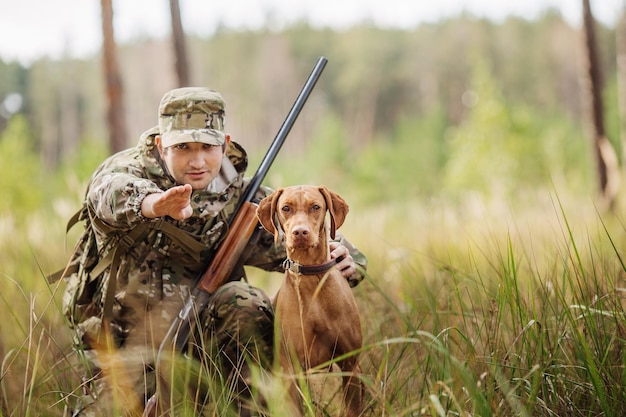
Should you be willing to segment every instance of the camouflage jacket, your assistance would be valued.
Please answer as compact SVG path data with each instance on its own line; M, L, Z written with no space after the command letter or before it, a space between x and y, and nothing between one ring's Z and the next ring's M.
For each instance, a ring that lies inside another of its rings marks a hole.
M179 310L205 265L205 260L216 248L225 234L228 221L247 182L244 178L247 162L246 151L239 145L231 141L218 176L211 184L208 190L193 191L191 198L193 216L181 222L168 217L148 220L141 213L141 202L147 194L161 192L177 184L167 172L154 144L155 128L142 134L137 146L109 157L94 173L86 194L85 210L93 227L92 236L85 236L78 246L73 261L86 263L89 277L75 274L69 277L63 306L70 321L77 329L82 342L99 332L103 317L110 315L111 330L121 344L133 329L145 319L145 312L155 309L160 311L157 319L169 323ZM259 226L250 241L242 257L242 264L254 266L270 271L283 271L282 265L286 255L283 247L274 243L273 237ZM120 247L119 262L101 271L92 269L97 261L109 257ZM357 263L365 266L366 258L345 240ZM89 238L96 241L97 252L85 253ZM270 189L262 187L257 194L258 201L270 193ZM240 279L246 275L241 267L233 273L232 279ZM118 270L111 287L109 282L112 269ZM362 277L351 277L350 285L355 286ZM111 298L107 313L107 298ZM171 301L169 308L163 307Z

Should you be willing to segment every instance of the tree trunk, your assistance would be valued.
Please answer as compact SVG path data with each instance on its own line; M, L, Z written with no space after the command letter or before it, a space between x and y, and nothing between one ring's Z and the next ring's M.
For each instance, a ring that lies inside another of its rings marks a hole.
M123 102L123 89L121 77L116 55L116 46L114 37L113 22L113 11L112 0L101 0L103 40L103 61L107 95L108 101L107 120L108 124L110 149L114 153L124 149L127 145L126 140L127 135L126 131L125 112Z
M172 27L172 33L175 56L175 64L179 87L189 86L190 80L188 63L186 49L185 38L180 11L179 0L170 0L170 4Z
M591 129L597 166L599 192L602 203L610 207L613 205L620 183L618 160L615 150L606 136L604 124L604 114L602 98L602 81L598 47L595 33L594 20L590 5L590 0L583 0L583 19L587 60L589 101L591 117Z

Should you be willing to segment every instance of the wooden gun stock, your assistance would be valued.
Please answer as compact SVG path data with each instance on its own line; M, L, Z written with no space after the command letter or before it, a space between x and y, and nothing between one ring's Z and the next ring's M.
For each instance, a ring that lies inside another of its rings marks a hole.
M240 208L232 222L228 232L214 256L212 261L197 283L197 288L209 294L213 294L216 290L226 282L237 264L258 223L256 215L256 204L249 202L245 202Z

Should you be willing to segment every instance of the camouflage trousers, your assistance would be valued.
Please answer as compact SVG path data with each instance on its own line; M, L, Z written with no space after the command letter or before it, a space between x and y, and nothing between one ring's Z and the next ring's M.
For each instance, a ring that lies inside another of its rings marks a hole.
M126 352L123 346L115 352L115 359L103 361L103 356L100 352L97 360L88 360L90 371L85 379L77 410L71 415L80 416L141 416L145 403L153 394L158 393L158 415L251 415L253 409L262 408L254 387L261 384L273 361L274 323L271 303L266 293L243 282L230 282L219 288L210 298L207 308L198 313L197 330L190 336L189 351L185 353L173 352L159 356L158 364L148 355L136 350Z

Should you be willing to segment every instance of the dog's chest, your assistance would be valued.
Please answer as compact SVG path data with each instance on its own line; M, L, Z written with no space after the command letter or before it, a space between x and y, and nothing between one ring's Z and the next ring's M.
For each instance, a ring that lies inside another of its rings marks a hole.
M276 300L283 306L277 306L278 311L287 306L290 311L283 314L297 315L304 323L308 323L309 330L317 334L334 333L343 331L337 324L344 321L339 318L357 307L346 281L342 282L338 275L310 276L300 275L288 272L284 286L281 290L282 300ZM346 288L341 288L343 283Z

